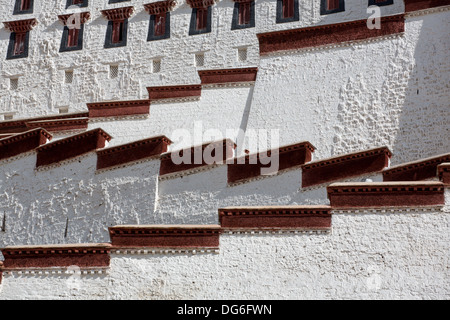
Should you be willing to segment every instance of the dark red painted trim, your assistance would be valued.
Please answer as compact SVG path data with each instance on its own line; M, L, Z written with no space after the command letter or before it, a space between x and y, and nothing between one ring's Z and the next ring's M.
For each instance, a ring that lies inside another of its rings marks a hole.
M102 169L147 158L156 156L166 152L168 147L172 143L166 136L160 136L137 141L131 143L118 146L97 151L97 169Z
M327 206L288 206L286 207L241 207L219 209L219 220L222 228L231 229L257 229L261 230L268 229L276 230L289 229L327 229L331 228L331 207Z
M383 181L417 181L424 180L437 177L437 166L442 163L446 162L450 162L450 152L449 154L445 154L434 157L408 163L398 166L387 169L383 171Z
M197 248L218 247L221 230L220 226L216 225L187 225L141 226L118 226L109 228L110 237L113 247L127 247L180 248Z
M116 101L106 102L88 103L87 106L89 110L89 118L104 117L123 116L136 115L140 115L149 114L150 110L150 100L133 100L131 101Z
M446 163L443 163L438 166L438 176L441 182L442 181L444 184L449 185L450 185L450 162Z
M432 8L441 6L445 6L450 5L450 1L448 0L404 0L405 6L405 12L410 12L415 11Z
M348 154L324 160L308 163L302 166L302 186L303 188L347 178L361 175L379 172L389 165L389 160L392 155L388 148L384 147Z
M29 19L12 21L3 22L6 28L12 32L26 32L32 30L38 23L37 19L33 18Z
M8 247L1 250L4 257L4 270L8 270L28 268L39 268L62 267L77 266L81 268L92 267L108 267L110 262L110 244L101 244L89 246L79 245L75 245L35 246L13 247Z
M164 1L159 1L147 4L143 4L145 9L150 15L154 15L171 11L175 6L177 1L173 0L162 0Z
M369 29L367 26L367 20L361 20L324 25L288 30L279 31L267 33L257 34L261 55L279 51L300 49L309 47L313 47L346 42L366 39L400 33L404 32L404 14L400 15L381 17L381 29Z
M129 7L124 7L111 9L103 10L101 12L102 14L107 20L112 21L116 21L128 19L133 13L134 11L134 7L132 6L127 6Z
M198 71L199 76L201 80L201 85L210 84L234 83L236 82L252 82L256 81L256 79L258 68L241 68L239 69L230 69L212 70L208 70Z
M38 167L55 163L81 155L91 151L104 147L106 141L110 141L111 137L107 133L100 129L95 129L86 132L53 142L37 148L37 160L36 167Z
M180 98L197 97L201 97L201 89L202 89L201 85L178 85L176 86L170 86L148 87L147 89L149 96L149 98L152 102L153 100L168 99Z
M89 119L87 118L60 119L54 120L49 120L31 121L26 123L27 128L43 128L50 132L56 132L74 130L84 130L88 128L88 123Z
M39 128L22 133L6 138L0 139L0 160L15 156L19 154L33 150L46 143L47 141L52 139L52 136L46 130Z
M30 118L17 120L4 121L0 122L0 133L14 133L23 132L29 130L27 126L27 122L42 121L46 121L62 119L77 118L82 118L87 117L90 115L84 112L82 113L74 113L61 115L57 115L41 117Z
M299 166L311 161L312 153L316 149L308 142L303 142L282 147L278 149L270 150L266 153L262 153L250 155L243 157L234 159L233 162L228 164L228 183L233 183L261 176L261 168L270 168L272 164L262 164L266 162L266 157L275 156L276 152L278 152L279 160L278 171L287 169Z
M440 182L435 182L427 181L425 182L390 182L368 183L340 183L332 184L327 187L328 197L332 208L381 207L415 207L439 205L444 205L444 185Z
M233 150L236 146L232 141L228 139L223 139L225 140L214 142L208 143L201 146L197 146L177 151L174 152L181 157L187 152L190 151L190 163L175 164L172 159L172 152L161 155L160 174L161 176L167 174L188 170L204 166L212 165L213 164L205 162L203 155L205 151L209 155L213 150L217 150L217 148L222 148L222 154L221 163L212 163L215 164L220 164L233 157ZM202 155L201 160L201 164L196 158L196 154Z

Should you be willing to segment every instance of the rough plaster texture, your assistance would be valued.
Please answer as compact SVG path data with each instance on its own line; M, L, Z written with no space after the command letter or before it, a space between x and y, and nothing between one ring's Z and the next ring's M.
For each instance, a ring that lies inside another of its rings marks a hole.
M38 299L232 299L237 297L245 299L448 299L449 275L448 271L449 241L449 214L438 209L420 212L359 213L333 214L333 231L329 234L225 234L221 236L219 253L185 254L112 254L110 269L100 274L65 274L65 269L59 274L43 270L41 274L5 273L0 289L0 299Z

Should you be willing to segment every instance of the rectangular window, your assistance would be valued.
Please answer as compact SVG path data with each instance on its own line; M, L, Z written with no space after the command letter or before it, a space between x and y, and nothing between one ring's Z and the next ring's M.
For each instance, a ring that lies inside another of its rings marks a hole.
M16 90L18 89L18 85L19 79L17 78L10 78L10 89L12 90Z
M255 26L255 0L249 0L242 2L235 2L234 6L231 31L232 30L256 27Z
M165 35L166 16L166 13L162 13L162 14L155 15L154 26L154 36L161 36Z
M170 12L165 12L157 14L151 14L150 17L149 29L148 34L147 41L159 40L164 39L170 38Z
M80 24L80 28L76 28L73 26L65 26L63 32L62 40L61 41L60 52L80 50L82 50L83 46L83 38L84 24Z
M339 0L328 0L327 9L328 10L335 10L339 8Z
M161 70L161 60L159 59L154 59L153 61L152 68L152 72L155 73L159 73Z
M118 77L119 69L118 65L110 65L110 77L111 79L116 78Z
M204 8L199 8L197 9L196 22L196 30L205 30L207 26L208 10Z
M113 44L117 44L123 41L123 33L124 21L113 21L112 28L112 42Z
M282 3L283 11L282 17L285 18L290 18L294 17L294 0L283 0L283 5Z
M110 21L109 20L106 35L104 48L112 48L117 47L126 46L127 42L127 37L128 19L123 20L116 20Z
M65 73L65 83L71 84L72 82L73 84L73 71L71 70L66 70Z
M193 35L207 33L211 32L211 22L212 10L212 6L207 6L209 7L193 8L190 26L189 35Z
M332 14L345 11L345 0L321 0L320 14L323 15Z
M195 54L195 65L198 67L204 66L205 59L204 58L204 53L199 53Z
M14 50L13 52L14 56L23 54L25 51L26 33L16 33L15 36Z
M251 3L249 2L244 2L239 4L239 24L242 25L249 24L250 22L251 14L250 10L251 6Z
M68 8L73 5L79 7L87 7L88 5L88 0L67 0L66 4L66 8Z
M31 4L30 0L21 0L21 4L20 9L22 11L26 11L30 9L31 8L30 4Z
M276 22L279 23L283 23L290 22L299 21L299 9L298 0L277 0L277 11Z
M78 45L79 29L75 28L73 28L68 30L68 34L67 47L75 47Z
M26 14L33 13L33 4L34 0L15 0L15 2L13 14Z

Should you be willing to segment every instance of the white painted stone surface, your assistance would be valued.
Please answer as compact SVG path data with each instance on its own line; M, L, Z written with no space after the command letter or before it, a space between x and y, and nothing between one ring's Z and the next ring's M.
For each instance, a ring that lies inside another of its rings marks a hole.
M419 299L449 299L449 276L448 272L449 214L437 209L424 212L403 212L378 214L364 213L333 214L333 232L329 234L225 234L221 236L219 253L175 254L113 254L110 268L106 273L91 275L75 275L55 274L42 275L5 273L0 288L0 299L191 299Z

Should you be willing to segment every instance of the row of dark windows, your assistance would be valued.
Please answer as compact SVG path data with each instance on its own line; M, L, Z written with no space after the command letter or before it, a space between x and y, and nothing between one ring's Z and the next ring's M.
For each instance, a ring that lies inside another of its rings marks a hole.
M240 29L255 27L255 0L247 2L235 2L232 21L232 30ZM107 48L126 46L128 26L128 19L116 21L108 21L104 47ZM147 41L166 39L170 37L170 12L150 15L150 21ZM189 35L193 35L207 33L211 32L212 6L202 8L193 8L190 23ZM84 24L80 24L80 28L77 28L65 26L64 29L60 48L60 52L82 50L83 40ZM21 33L15 32L11 33L7 56L7 59L23 58L28 56L29 31ZM299 21L299 7L298 0L277 0L277 15L276 22L281 23ZM345 0L321 0L321 14L330 14L345 11ZM23 11L32 10L33 0L16 0L16 7ZM369 0L369 4L384 5L392 4L394 0ZM87 6L87 0L66 0L72 4L77 4L81 6ZM123 0L110 0L120 2Z

